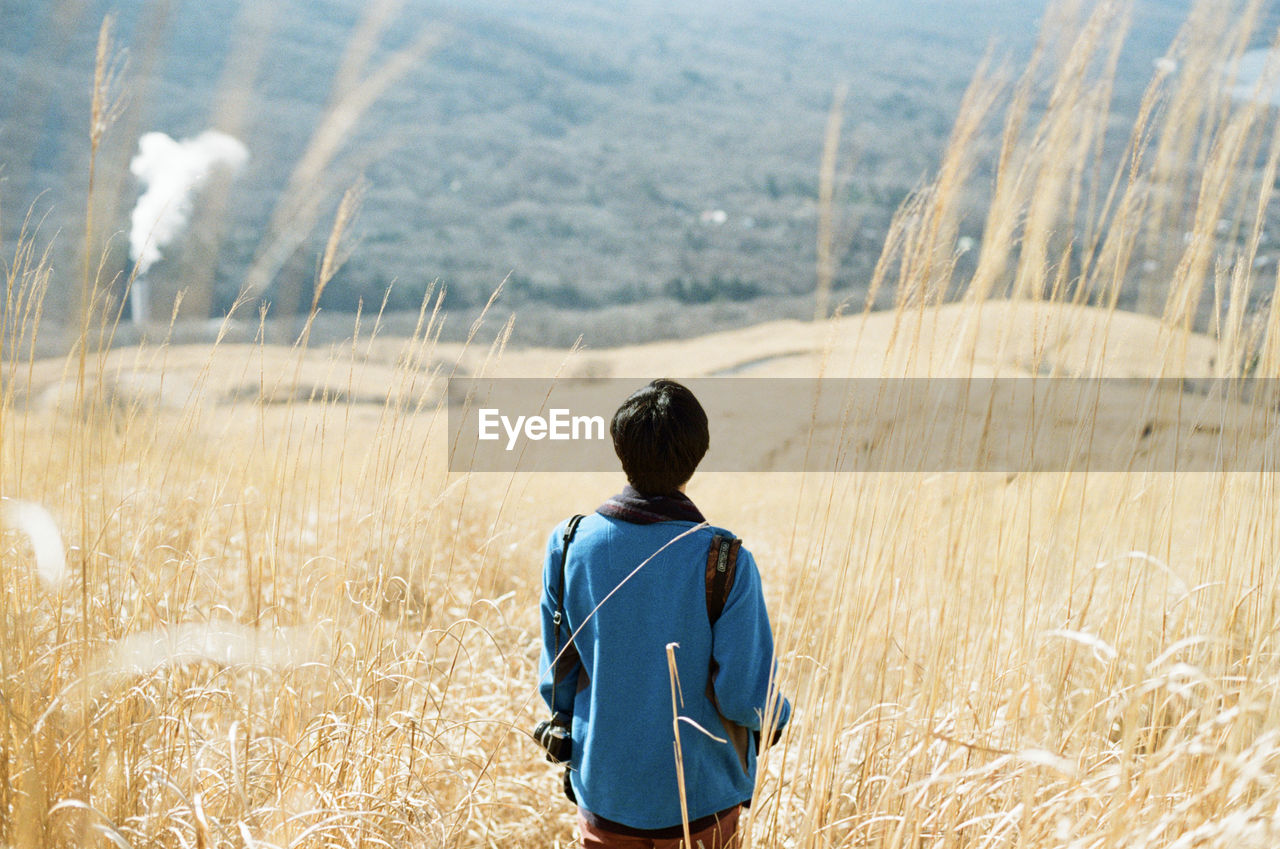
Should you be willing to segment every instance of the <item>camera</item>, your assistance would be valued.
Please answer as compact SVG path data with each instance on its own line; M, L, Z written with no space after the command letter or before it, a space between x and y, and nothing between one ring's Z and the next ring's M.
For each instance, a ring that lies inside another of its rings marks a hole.
M533 737L546 751L546 758L550 763L563 764L570 760L572 753L572 742L570 728L565 718L558 714L551 719L538 723L533 732Z

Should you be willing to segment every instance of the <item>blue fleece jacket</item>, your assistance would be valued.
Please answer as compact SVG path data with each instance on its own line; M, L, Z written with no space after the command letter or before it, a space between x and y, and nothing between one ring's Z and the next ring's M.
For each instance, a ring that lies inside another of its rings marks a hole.
M696 525L686 520L636 524L594 513L582 520L570 547L566 569L566 624L561 627L562 646L573 632L577 659L562 664L554 699L550 666L555 647L553 618L559 593L563 522L548 539L543 575L541 693L551 710L572 714L571 783L579 805L598 816L637 829L665 829L681 822L674 750L671 697L666 646L675 641L683 715L722 739L734 725L760 730L774 664L772 635L755 560L745 547L740 550L734 582L720 618L712 629L706 612L705 565L712 536L725 530L704 527L677 539ZM751 799L756 763L753 744L740 755L733 745L715 741L683 721L680 726L689 819L695 820ZM774 707L780 728L790 719L790 704L783 699ZM713 659L715 705L709 698Z

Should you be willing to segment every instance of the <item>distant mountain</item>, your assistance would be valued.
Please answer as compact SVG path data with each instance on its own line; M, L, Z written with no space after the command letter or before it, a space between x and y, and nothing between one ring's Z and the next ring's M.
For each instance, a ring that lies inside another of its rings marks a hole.
M452 308L476 307L505 279L507 305L564 314L575 328L589 322L582 311L633 303L699 304L760 299L770 312L806 314L813 283L818 161L833 89L845 82L847 204L857 225L835 287L846 295L864 288L894 207L935 165L969 78L988 49L1018 66L1030 52L1043 9L1037 3L922 0L904 2L712 3L474 0L465 4L410 2L369 47L368 70L396 55L424 29L439 28L439 45L365 109L316 176L293 178L335 95L335 86L371 3L360 0L181 0L135 3L70 0L48 4L0 1L0 65L15 93L0 102L0 227L10 245L29 206L41 221L41 240L55 239L50 319L68 317L81 283L90 104L96 39L105 14L115 14L116 49L127 50L122 103L98 155L95 187L95 252L105 250L104 279L119 295L129 265L124 234L140 188L127 170L140 135L157 129L179 139L215 126L243 140L252 158L238 180L217 186L195 212L191 234L150 272L161 316L177 289L188 289L187 315L216 314L228 308L255 265L268 270L258 295L278 312L309 305L320 254L342 191L363 175L366 187L352 254L320 300L329 309L376 308L386 296L391 309L415 308L432 281L443 282ZM1119 105L1134 101L1181 19L1176 3L1141 4ZM288 220L290 181L312 196L312 216L271 262L266 245Z

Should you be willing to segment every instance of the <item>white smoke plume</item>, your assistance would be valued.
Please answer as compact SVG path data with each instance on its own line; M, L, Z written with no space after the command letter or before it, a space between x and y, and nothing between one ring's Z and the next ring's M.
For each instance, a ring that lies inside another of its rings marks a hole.
M222 168L233 173L243 167L249 157L248 149L235 137L211 129L193 137L176 141L164 133L151 131L140 138L138 154L131 161L130 170L146 188L132 212L130 238L130 258L138 267L131 298L134 322L146 321L147 301L143 278L151 266L162 257L161 250L178 238L186 228L192 209L194 197L215 170Z

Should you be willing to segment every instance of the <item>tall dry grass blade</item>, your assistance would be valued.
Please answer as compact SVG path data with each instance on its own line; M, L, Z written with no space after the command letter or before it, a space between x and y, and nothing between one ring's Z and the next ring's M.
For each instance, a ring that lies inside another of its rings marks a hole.
M1208 252L1231 183L1224 184L1225 171L1232 171L1250 119L1248 108L1233 108L1229 98L1223 98L1222 66L1240 54L1257 21L1258 0L1249 0L1241 10L1235 0L1201 0L1194 5L1174 51L1179 66L1177 82L1165 113L1149 181L1153 191L1147 218L1148 235L1146 255L1157 263L1157 285L1146 285L1140 307L1161 315L1174 326L1185 322L1203 288L1209 265Z
M840 138L843 120L843 106L847 93L847 86L840 84L834 91L828 115L819 174L817 249L817 283L815 293L814 321L821 321L828 317L830 291L839 260L834 243L837 213L836 204L836 180Z
M1018 265L1013 288L1013 298L1045 298L1051 238L1075 228L1074 210L1067 199L1078 196L1080 183L1087 169L1086 159L1096 147L1094 135L1103 129L1099 122L1091 119L1096 112L1088 108L1090 99L1098 89L1090 70L1099 51L1105 50L1108 56L1117 56L1126 34L1124 16L1128 9L1103 3L1092 13L1068 51L1051 93L1046 115L1031 143L1035 182L1031 185Z
M323 256L321 267L310 310L314 314L318 307L319 300L328 284L345 263L351 252L350 248L343 249L342 241L360 209L367 186L363 181L359 181L344 193L339 205Z
M109 14L104 17L98 34L88 132L89 145L88 180L85 202L85 219L80 306L83 332L87 335L87 329L91 322L92 305L100 282L92 273L94 267L95 207L95 189L98 155L107 130L118 117L122 107L121 78L123 74L122 60L115 53L113 32L114 28L114 15Z
M1007 266L1014 242L1014 236L1023 213L1020 207L1023 187L1027 180L1025 156L1020 150L1023 144L1023 130L1028 117L1036 80L1045 52L1043 33L1036 50L1014 89L1005 114L1000 149L995 166L996 177L992 197L988 206L976 269L964 295L969 303L983 303L990 299L997 288Z
M327 171L365 113L391 87L422 61L439 43L442 34L433 30L424 30L407 46L399 50L356 83L344 80L342 90L326 111L296 167L267 227L267 236L246 276L246 288L255 295L265 291L288 259L305 241L318 219ZM378 16L385 12L386 3L380 3L368 12L385 27L386 21ZM364 31L364 37L374 37L375 31ZM351 49L358 52L369 48L356 46ZM363 59L351 67L363 67Z
M673 715L672 725L673 733L673 745L681 815L681 822L684 834L684 847L693 847L690 829L684 768L680 736L679 719L680 721L679 705L683 698L679 691L679 683L677 666L674 651L678 647L678 643L673 642L667 644L665 648L668 662L669 676Z

